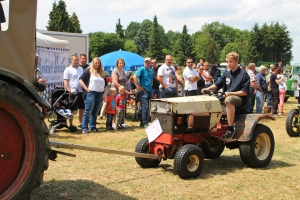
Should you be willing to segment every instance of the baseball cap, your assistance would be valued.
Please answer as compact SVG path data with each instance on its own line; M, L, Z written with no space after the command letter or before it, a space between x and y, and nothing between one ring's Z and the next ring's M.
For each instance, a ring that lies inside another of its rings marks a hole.
M149 57L147 57L143 60L146 61L151 61L151 58Z
M262 65L259 67L259 70L263 70L267 69L266 66Z

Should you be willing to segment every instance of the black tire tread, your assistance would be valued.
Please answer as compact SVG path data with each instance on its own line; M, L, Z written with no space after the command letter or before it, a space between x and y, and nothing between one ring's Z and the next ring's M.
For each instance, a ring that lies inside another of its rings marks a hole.
M178 149L178 150L175 155L174 160L174 171L183 179L191 178L195 178L199 176L199 175L202 171L204 162L204 155L202 151L199 147L196 146L191 144L187 144ZM188 170L186 167L187 163L186 162L190 155L192 155L193 154L198 154L198 156L200 160L200 164L197 170L193 172L188 171Z
M267 166L271 160L274 152L275 146L274 136L270 128L262 124L257 124L253 132L253 135L251 139L247 142L242 142L239 144L239 148L240 156L243 162L243 163L252 168L261 168ZM268 135L271 143L271 148L268 157L264 160L260 160L256 157L255 152L255 142L260 133L263 133L261 132L269 134Z
M152 168L156 167L160 164L161 160L151 160L151 159L135 157L136 162L143 168ZM148 138L142 138L138 143L135 149L135 152L140 153L147 153L149 146Z
M220 157L224 150L225 146L224 144L221 144L220 148L216 151L212 151L208 148L207 144L203 143L202 146L202 148L201 148L204 154L204 158L208 159L212 159Z
M287 134L291 137L295 137L300 136L300 130L299 128L299 132L295 132L293 129L293 119L295 116L295 115L299 114L299 109L291 109L286 118L286 130Z
M11 102L12 104L20 107L20 110L31 125L31 128L33 131L36 147L35 151L36 155L32 169L27 179L19 190L11 199L31 199L32 193L36 187L40 186L43 180L44 171L48 169L49 164L48 159L48 154L50 151L49 134L48 129L44 121L44 117L41 112L37 107L35 102L21 90L15 86L0 80L0 98L5 99L11 96L10 100L13 99Z

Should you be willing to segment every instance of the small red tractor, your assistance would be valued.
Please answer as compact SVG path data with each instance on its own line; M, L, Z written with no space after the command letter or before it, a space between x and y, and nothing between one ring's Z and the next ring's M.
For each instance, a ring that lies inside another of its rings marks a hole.
M150 99L151 116L152 120L157 119L160 123L152 123L148 128L148 137L141 140L137 145L135 151L139 153L144 153L157 155L160 159L149 159L136 157L136 162L142 167L147 168L156 167L160 164L161 160L174 159L174 171L182 178L190 178L197 177L202 170L205 158L211 159L219 157L222 153L225 147L230 149L239 148L240 156L243 162L249 167L258 168L267 166L271 160L273 155L275 143L273 133L267 126L257 123L262 119L270 119L275 120L272 116L264 114L237 114L235 117L235 125L236 131L233 139L226 141L221 139L227 128L227 118L223 111L221 101L214 95L203 95L201 96L195 96L160 99ZM154 134L153 141L148 142L149 134ZM243 111L243 105L241 108L237 108L236 112ZM157 132L160 128L162 131Z

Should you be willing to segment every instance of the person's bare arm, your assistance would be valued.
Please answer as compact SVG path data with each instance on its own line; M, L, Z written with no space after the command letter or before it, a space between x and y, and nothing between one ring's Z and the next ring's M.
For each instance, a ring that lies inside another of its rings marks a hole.
M79 82L81 86L86 92L90 92L90 91L84 82L80 79Z
M228 96L232 95L239 96L246 96L249 94L243 91L237 91L235 92L225 92L225 95Z
M262 92L262 88L260 84L258 84L257 87L258 90Z
M204 78L205 80L210 81L213 79L212 77L205 74L204 69L201 74Z
M112 84L118 89L120 85L118 82L118 78L117 74L112 74Z
M167 86L162 80L162 76L158 75L157 74L157 79L160 84L161 84L166 90Z
M138 81L138 79L136 75L134 75L133 78L134 82L137 87L139 91L143 92L144 90L140 85Z
M200 76L191 76L190 78L189 76L189 81L194 82L196 81L197 83L200 79Z
M69 85L69 80L65 79L64 80L64 86L69 93L72 94L71 89Z
M180 75L177 75L177 79L180 84L183 85L184 85L184 81Z
M256 94L256 88L255 81L251 81L250 84L254 91L254 94Z
M216 90L217 88L218 87L214 84L212 85L207 88L203 88L201 91L203 94L204 92L204 90Z
M283 75L280 75L282 76L278 79L275 79L276 83L279 84L280 84L280 83L283 79Z

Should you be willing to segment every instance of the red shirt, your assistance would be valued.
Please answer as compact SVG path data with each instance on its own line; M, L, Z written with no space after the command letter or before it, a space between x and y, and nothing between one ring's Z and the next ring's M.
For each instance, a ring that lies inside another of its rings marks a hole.
M124 95L118 94L116 98L117 105L117 109L120 110L125 110L126 108L126 96L127 95L123 94Z
M116 99L114 97L108 96L106 100L107 104L106 107L106 113L109 114L116 114Z

